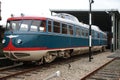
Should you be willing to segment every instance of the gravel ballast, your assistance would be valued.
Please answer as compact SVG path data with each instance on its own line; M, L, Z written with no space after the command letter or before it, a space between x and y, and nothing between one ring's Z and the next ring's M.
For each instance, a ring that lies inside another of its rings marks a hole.
M64 63L60 63L60 61L54 65L50 64L50 66L40 69L34 72L33 71L24 75L25 77L22 79L19 80L79 80L85 76L86 75L90 73L104 64L112 59L113 58L107 58L107 56L109 56L115 53L111 53L110 51L106 51L108 52L98 53L93 55L93 58L91 62L89 62L88 56L80 57L78 59L67 63L67 61ZM57 76L50 78L52 79L47 79L47 78L52 76L55 75ZM17 80L14 78L10 78L12 79L8 79L11 80Z

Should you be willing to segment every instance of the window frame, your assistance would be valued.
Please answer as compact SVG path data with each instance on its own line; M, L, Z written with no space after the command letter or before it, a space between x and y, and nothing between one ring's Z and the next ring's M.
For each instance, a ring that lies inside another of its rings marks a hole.
M64 23L62 23L61 26L61 30L62 34L68 34L68 24ZM64 27L67 27L64 29L63 27L63 25L66 25ZM66 29L66 31L63 32L63 28L64 30Z
M53 32L53 21L49 19L47 21L47 32L49 32L49 33ZM52 31L49 31L49 22L51 22L50 27L51 25L51 29L50 30Z
M66 25L68 26L68 31L67 31L69 35L73 36L74 34L74 25L70 24Z
M53 21L53 33L60 33L61 31L60 32L61 28L61 25L59 21ZM56 30L56 31L55 32L55 30Z

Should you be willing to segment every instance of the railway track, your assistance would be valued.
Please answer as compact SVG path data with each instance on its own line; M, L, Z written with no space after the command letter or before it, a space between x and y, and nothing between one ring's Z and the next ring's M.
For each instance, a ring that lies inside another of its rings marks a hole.
M97 69L86 76L81 79L82 80L120 80L120 59L116 58L113 59L107 63Z
M1 71L2 71L13 68L19 66L23 65L23 63L19 63L19 64L10 65L10 66L1 67L0 70Z
M0 68L6 66L13 65L14 63L14 62L5 57L0 57Z
M15 80L19 79L20 80L21 77L21 79L22 80L22 79L25 80L26 79L26 75L28 77L27 75L32 75L34 72L36 74L40 72L43 72L48 69L49 66L49 69L54 68L59 65L64 65L68 66L68 70L69 70L69 66L71 63L72 62L76 61L81 59L81 57L84 58L82 57L87 57L87 55L82 55L80 56L75 56L70 58L66 60L67 59L58 59L53 62L49 64L44 64L40 66L25 66L27 67L23 66L19 66L8 69L5 69L1 71L0 69L0 80L5 80L9 79L12 80L12 77L14 79L15 77ZM42 78L42 79L46 77L47 76L43 77ZM90 79L93 80L97 80L95 79ZM82 79L85 80L87 79ZM66 65L67 64L69 65Z
M69 63L68 64L77 60L80 59L78 56L74 56L74 57L71 58L73 59L66 59L68 60L64 59L58 59L50 64L44 64L40 66L34 66L36 65L32 66L25 66L21 64L23 63L14 65L1 68L0 69L0 80L8 80L6 79L11 78L21 75L25 76L22 74L25 74L32 71L36 71L38 69L44 69L42 70L47 69L49 68L47 67L52 68L54 64L56 67L56 63L58 65Z
M16 64L14 65L1 68L0 69L0 80L6 80L11 77L12 77L25 73L36 70L37 69L41 67L39 66L28 66L30 67L26 66L28 67L24 66L23 65L21 62L20 64Z
M11 65L9 66L1 67L0 70L0 80L6 80L7 76L10 76L11 73L9 72L12 72L13 69L23 65L24 64L20 63L18 64Z

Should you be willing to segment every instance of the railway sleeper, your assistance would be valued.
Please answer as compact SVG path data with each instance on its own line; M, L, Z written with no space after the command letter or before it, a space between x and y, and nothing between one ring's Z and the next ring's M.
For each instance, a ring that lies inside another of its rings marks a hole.
M107 75L119 76L119 74L118 73L114 73L110 72L112 73L106 72L99 72L96 74Z
M86 80L90 79L99 80L117 80L118 78L110 76L103 76L99 75L99 76L94 75L94 76L89 77L91 78L86 79Z
M120 77L116 74L112 74L108 73L110 74L95 74L94 76L106 77L111 78L118 78Z
M98 71L99 74L117 74L119 72L115 71Z

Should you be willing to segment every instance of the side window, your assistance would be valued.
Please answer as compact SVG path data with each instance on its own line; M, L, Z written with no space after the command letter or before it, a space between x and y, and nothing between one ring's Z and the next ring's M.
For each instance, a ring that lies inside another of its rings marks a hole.
M104 33L102 36L103 40L104 38Z
M69 25L69 34L72 35L73 35L73 26L71 25Z
M41 23L39 27L39 31L41 32L45 32L46 30L46 21L41 21Z
M80 36L80 30L77 26L76 29L76 36Z
M94 37L97 38L97 34L98 33L94 32Z
M58 22L54 22L53 25L53 31L56 33L60 33L60 23Z
M100 38L100 34L99 32L97 38Z
M88 29L87 31L86 29L86 37L88 37L89 33Z
M104 33L103 35L103 39L107 39L107 37Z
M67 34L67 25L66 24L62 24L62 34Z
M82 29L82 34L83 38L84 36L85 32L84 34L84 29Z
M52 32L52 21L48 21L48 32Z
M80 27L79 31L80 29L80 37L82 32L81 28Z
M92 38L94 38L94 30L92 30Z

